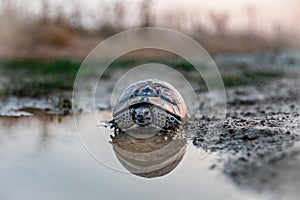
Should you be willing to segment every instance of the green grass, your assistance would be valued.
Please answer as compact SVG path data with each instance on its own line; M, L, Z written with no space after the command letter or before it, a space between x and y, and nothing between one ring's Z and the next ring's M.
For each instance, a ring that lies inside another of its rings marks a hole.
M5 83L2 83L0 86L0 99L2 99L6 97L7 95L7 87Z
M31 61L12 60L8 61L0 61L0 70L2 75L8 76L10 80L9 83L6 83L6 87L7 93L12 95L19 96L26 96L35 97L48 94L50 92L55 91L68 90L72 89L75 78L78 70L82 62L78 61L57 60L53 61Z
M172 66L174 69L188 72L194 70L194 69L193 65L192 65L184 59L178 57L176 58L151 58L137 59L128 57L122 58L124 57L120 57L120 58L116 60L112 63L111 64L112 67L125 68L136 66L148 63L158 63L163 64L168 66Z
M0 92L0 96L12 95L22 97L26 96L29 97L37 97L50 94L56 91L67 91L72 90L76 75L82 62L79 60L52 60L48 61L32 60L5 60L0 62L0 71L2 75L9 77L9 83L5 83L5 87L1 87ZM193 66L184 60L182 59L147 59L141 60L129 58L120 58L111 63L109 69L105 72L103 77L109 78L115 70L126 69L146 63L159 63L174 67L175 69L186 72L193 70ZM91 74L95 74L92 71Z
M222 76L222 77L225 87L241 86L248 85L253 85L262 84L266 81L272 78L276 78L281 77L285 74L284 73L280 71L258 71L252 72L248 71L244 71L244 72L234 75L227 75L229 74Z
M185 75L188 75L189 73L196 72L196 71L192 64L191 64L185 60L180 58L157 58L159 59L151 58L137 59L128 57L124 58L122 57L118 59L117 59L111 63L104 73L103 76L107 78L111 77L113 73L117 70L128 70L134 67L150 63L157 63L169 66Z
M8 95L12 95L22 97L38 97L46 95L50 95L54 92L68 91L72 90L75 78L81 64L81 60L52 60L48 61L26 60L7 60L5 61L0 61L0 72L2 76L6 76L10 79L8 83L0 83L0 97L2 98ZM161 63L170 66L179 71L189 80L195 81L204 86L204 81L195 73L196 71L192 65L183 59L176 58L172 59L148 59L140 60L129 58L120 58L112 63L110 68L105 72L104 77L109 78L115 70L125 70L135 66L147 63ZM228 67L220 68L221 72L225 87L237 86L262 83L269 78L273 78L283 76L283 72L273 71L250 71L249 68L243 66L237 68L241 70L236 70L234 67L230 67L230 70L239 73L222 73L228 71ZM91 74L95 74L92 71Z

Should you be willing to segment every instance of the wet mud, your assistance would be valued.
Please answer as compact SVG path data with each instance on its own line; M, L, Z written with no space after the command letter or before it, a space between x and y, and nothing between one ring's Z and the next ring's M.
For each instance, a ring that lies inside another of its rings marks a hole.
M300 131L299 80L291 78L285 78L280 80L274 80L263 86L251 86L231 88L227 92L228 102L227 113L227 117L224 123L217 120L210 122L210 126L219 127L219 136L212 145L203 145L203 140L213 134L205 131L209 130L207 125L201 125L203 126L193 139L193 145L217 152L221 158L213 164L211 168L220 170L230 178L234 183L240 187L250 189L259 192L265 192L273 194L275 199L279 199L286 197L293 200L300 193L297 189L300 183L299 175L295 175L300 163L299 135Z

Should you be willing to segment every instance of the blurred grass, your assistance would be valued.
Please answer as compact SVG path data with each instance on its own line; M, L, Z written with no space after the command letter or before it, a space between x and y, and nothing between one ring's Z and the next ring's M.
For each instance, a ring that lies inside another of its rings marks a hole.
M168 66L172 66L174 69L185 72L189 72L193 70L194 69L192 64L181 58L142 58L138 59L130 57L128 58L122 58L122 57L116 60L112 63L111 64L112 67L125 68L123 69L129 68L133 66L136 66L149 63L159 63Z
M23 61L19 60L8 60L0 62L0 68L1 74L9 78L9 83L6 83L5 92L7 94L17 96L24 96L35 97L49 94L49 92L68 90L71 90L78 70L81 64L81 61L60 60L48 61L43 61L27 60Z
M0 61L0 71L2 76L6 77L7 81L2 81L0 88L0 98L10 95L21 97L39 97L45 95L50 95L56 92L71 91L78 71L81 65L81 60L52 60L48 61L28 60L7 60L3 61ZM104 74L104 78L110 78L116 70L124 71L138 65L146 63L160 63L172 67L182 73L188 80L193 81L202 86L205 86L203 79L200 79L192 65L183 59L176 58L172 59L159 58L155 59L144 59L122 58L115 61L110 65L111 67ZM285 74L281 71L267 70L251 70L249 66L244 65L242 66L230 66L230 73L228 73L228 66L224 67L219 67L224 83L225 87L229 87L263 83L267 80L273 78L281 77ZM91 72L91 75L95 75L96 73Z
M245 71L238 75L228 75L222 76L222 77L225 87L242 86L249 85L253 85L262 84L266 82L268 80L272 78L278 78L284 76L284 72L280 71L259 71L253 72Z

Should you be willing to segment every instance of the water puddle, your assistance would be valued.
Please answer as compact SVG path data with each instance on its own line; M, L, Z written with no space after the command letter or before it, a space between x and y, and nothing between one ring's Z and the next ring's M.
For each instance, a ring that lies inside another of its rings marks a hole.
M0 199L106 199L231 199L267 199L264 195L245 190L237 186L219 170L213 169L220 156L215 153L211 153L201 160L199 156L203 154L202 150L192 145L191 141L175 143L165 141L167 147L169 144L173 148L155 147L163 150L156 153L152 163L146 162L147 156L142 155L147 148L132 150L127 148L126 143L110 142L109 133L103 137L96 124L93 124L91 119L95 118L94 114L80 114L77 126L85 130L87 134L94 134L95 138L89 143L94 154L97 150L103 163L96 161L86 150L78 137L72 116L66 116L52 115L40 113L32 116L14 117L1 117L0 124L0 189ZM110 114L105 112L95 114L109 120ZM149 176L150 164L156 172ZM163 170L160 174L158 169ZM136 163L137 159L141 163Z

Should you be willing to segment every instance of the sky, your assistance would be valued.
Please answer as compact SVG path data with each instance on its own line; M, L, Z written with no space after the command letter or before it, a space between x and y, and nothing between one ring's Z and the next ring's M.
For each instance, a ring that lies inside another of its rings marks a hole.
M211 23L208 18L209 14L212 10L219 13L226 12L230 14L228 26L233 29L239 29L255 24L257 31L262 31L267 33L273 31L275 26L279 26L284 30L288 32L295 32L300 33L300 26L298 26L298 20L300 17L300 0L208 0L152 0L154 9L158 19L162 18L166 18L165 13L171 12L180 17L180 15L188 15L201 21L209 27ZM105 18L105 16L109 16L105 9L100 10L104 2L108 5L112 4L115 0L45 0L54 5L61 5L61 8L66 12L70 12L74 9L80 9L83 16L87 16L93 13L93 16ZM42 0L7 0L9 1L13 1L24 4L31 13L39 13L41 9L41 4ZM142 0L122 0L127 6L129 15L127 20L130 21L130 18L138 17L135 6ZM254 19L250 22L249 17L249 13L246 8L250 8L255 11L253 13Z

